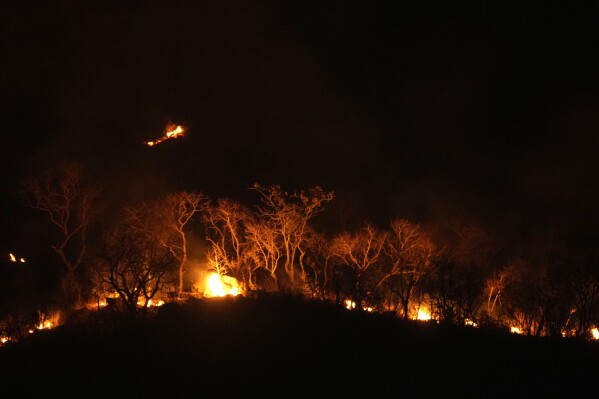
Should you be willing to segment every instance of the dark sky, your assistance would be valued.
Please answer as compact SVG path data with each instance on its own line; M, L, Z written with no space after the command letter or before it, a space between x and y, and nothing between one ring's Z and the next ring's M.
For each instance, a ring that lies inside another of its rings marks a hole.
M2 58L1 64L2 170L3 222L19 211L12 196L24 174L66 158L79 159L113 198L134 199L169 190L196 189L214 197L250 198L247 189L252 183L279 184L288 191L318 185L336 192L338 204L354 203L355 219L385 221L393 217L407 217L417 221L444 222L455 219L480 223L498 231L535 233L555 228L567 235L594 239L598 225L599 73L597 9L499 4L475 8L452 8L425 2L292 1L71 1L5 2L0 6ZM150 148L142 142L160 137L168 121L184 124L188 135ZM12 221L4 231L16 229L18 222Z

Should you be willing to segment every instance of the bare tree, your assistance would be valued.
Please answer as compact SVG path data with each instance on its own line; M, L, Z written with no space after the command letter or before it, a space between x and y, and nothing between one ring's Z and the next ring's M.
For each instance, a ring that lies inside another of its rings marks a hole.
M248 264L252 269L252 276L255 276L256 272L263 270L267 271L270 284L262 279L257 285L253 280L251 286L260 286L263 290L270 291L271 287L276 290L279 290L277 270L281 262L282 254L281 249L280 236L265 222L260 220L256 220L246 225L246 235L248 242Z
M219 199L214 206L208 207L204 215L204 221L206 226L207 238L211 245L211 258L223 268L222 273L228 273L243 283L250 290L254 288L253 263L248 261L249 256L246 227L251 221L252 216L250 211L240 203L227 199Z
M64 268L61 279L61 286L64 296L65 304L70 307L78 306L82 299L82 287L87 249L87 235L88 228L96 213L96 200L99 193L99 189L84 182L81 164L74 162L63 162L58 167L47 170L38 175L32 176L22 182L21 197L29 207L44 212L59 232L58 241L51 246L59 258Z
M544 327L544 318L540 303L540 297L545 281L543 271L533 265L528 260L520 259L515 264L517 268L510 284L506 285L503 290L502 300L503 300L502 306L506 313L506 321L512 329L517 329L521 333L527 335L540 335Z
M166 228L161 235L161 241L164 246L168 248L172 255L177 259L179 266L177 291L180 296L182 294L184 285L184 279L188 257L188 228L194 216L208 209L209 200L205 195L200 192L191 192L181 191L167 196L163 201L158 204L157 214L161 216Z
M499 270L487 278L485 282L486 308L486 316L488 320L500 324L504 324L501 306L503 297L507 287L511 284L515 282L518 276L520 265L517 261L511 261Z
M310 297L319 297L322 299L330 299L335 298L336 302L340 303L339 290L339 277L336 268L335 256L332 250L331 240L321 233L315 231L311 231L307 239L307 249L304 263L306 268L306 280L309 290Z
M386 242L385 251L392 265L388 273L390 290L399 297L403 315L406 320L409 316L410 302L415 289L424 277L428 275L433 267L436 253L435 246L430 238L419 225L404 219L396 219L391 221L389 234Z
M126 314L133 318L142 317L146 315L152 299L175 281L171 272L178 261L174 256L160 241L160 224L157 224L148 209L143 207L124 207L122 220L118 224L106 233L102 243L102 248L96 265L96 269L100 282L107 284L117 294Z
M462 325L468 319L476 323L479 318L479 312L485 300L485 283L492 272L493 266L493 257L497 247L495 239L485 228L475 225L462 224L453 227L454 241L444 247L434 272L429 280L427 289L432 301L433 312L445 323Z
M273 232L279 237L284 264L284 269L287 282L292 289L296 287L295 275L298 270L301 274L302 278L305 277L305 268L303 261L305 254L304 248L309 221L322 211L326 203L332 200L334 196L333 192L327 192L318 186L290 194L284 191L277 184L266 188L256 183L250 188L259 193L261 201L257 208L257 216L266 223ZM303 278L300 284L304 283Z
M593 327L597 320L599 308L599 280L597 276L597 271L593 269L595 263L585 257L576 257L568 262L567 272L563 280L566 287L567 296L574 309L573 320L573 331L575 336L589 339Z
M361 230L355 233L344 232L338 235L333 238L332 249L351 285L349 293L357 309L363 310L364 300L372 300L375 292L387 275L383 270L382 257L387 235L385 232L381 231L369 223L365 223Z

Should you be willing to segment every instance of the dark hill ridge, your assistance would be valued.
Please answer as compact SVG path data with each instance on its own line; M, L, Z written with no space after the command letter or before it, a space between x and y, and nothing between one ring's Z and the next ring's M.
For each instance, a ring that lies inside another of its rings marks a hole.
M561 339L555 340L525 337L502 332L470 328L445 327L432 323L399 320L392 316L351 311L331 304L284 296L255 298L191 299L182 304L170 303L159 308L155 316L143 322L115 324L107 314L91 314L79 321L41 332L0 350L1 378L20 392L29 393L55 392L88 395L116 395L120 397L126 394L173 397L225 397L240 396L295 397L299 396L322 397L403 397L409 394L418 396L533 397L548 395L560 397L593 392L599 366L599 347L593 343Z

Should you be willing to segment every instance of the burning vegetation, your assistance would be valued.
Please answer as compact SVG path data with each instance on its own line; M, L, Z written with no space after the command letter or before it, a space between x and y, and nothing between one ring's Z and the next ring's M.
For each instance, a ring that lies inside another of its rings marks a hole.
M393 219L386 228L365 223L356 229L325 234L317 230L313 222L334 198L334 194L319 187L288 193L278 185L266 186L256 184L248 189L257 194L257 202L252 206L224 198L213 200L199 191L171 193L157 200L123 206L112 224L105 226L95 242L88 242L87 228L98 221L94 212L100 191L84 180L80 165L65 164L59 169L46 172L25 182L23 198L31 208L44 212L57 229L56 242L50 243L62 268L56 292L60 310L87 309L116 311L135 319L151 315L155 309L169 302L180 302L190 297L252 296L262 293L286 293L335 304L356 312L392 314L399 318L460 326L495 328L523 335L573 337L591 340L599 338L599 281L591 271L594 261L567 257L551 263L531 256L498 262L493 237L481 226L455 225L447 235L452 239L443 241L428 228L407 219ZM0 343L14 342L24 335L22 331L48 329L61 323L58 319L31 320L27 323L9 309L4 311ZM170 126L165 136L154 144L183 133L181 126ZM25 263L25 259L9 252L8 261ZM44 304L35 303L36 310L45 309ZM198 236L206 237L200 244Z
M171 139L175 139L184 136L185 130L182 126L177 124L169 123L165 129L165 134L161 137L155 140L145 142L146 145L151 147L159 144L166 140Z

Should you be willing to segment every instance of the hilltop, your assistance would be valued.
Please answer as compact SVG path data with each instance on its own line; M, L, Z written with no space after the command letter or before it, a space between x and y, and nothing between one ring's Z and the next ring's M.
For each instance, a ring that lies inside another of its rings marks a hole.
M593 384L598 370L599 348L594 342L526 337L504 332L465 327L442 326L434 322L404 321L392 315L351 311L333 304L285 296L269 296L256 298L233 297L205 299L191 298L183 303L168 303L157 309L156 314L146 320L133 323L114 320L114 314L92 312L54 329L35 334L22 341L0 348L1 379L22 393L63 393L123 396L127 394L176 397L193 396L221 397L276 396L344 397L349 396L433 396L536 397L549 394L560 396L586 393Z

